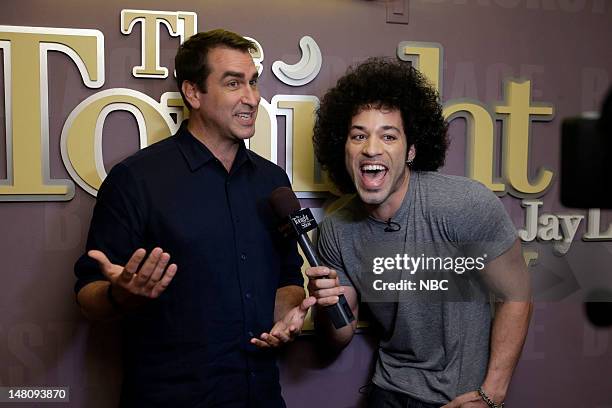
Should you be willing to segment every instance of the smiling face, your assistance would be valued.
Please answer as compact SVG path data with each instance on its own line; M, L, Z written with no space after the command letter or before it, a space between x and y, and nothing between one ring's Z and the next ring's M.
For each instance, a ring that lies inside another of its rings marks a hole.
M255 123L260 96L257 86L257 71L249 53L239 50L222 47L217 47L210 50L207 57L210 73L206 80L206 92L199 90L196 85L184 81L183 90L192 107L190 114L193 119L201 124L202 131L207 140L214 140L220 143L229 142L233 143L252 137L255 131Z
M359 111L352 119L345 147L345 165L350 176L361 199L377 218L385 219L392 216L401 204L408 187L409 173L405 160L413 160L415 153L413 146L409 150L400 111L396 109L374 108L367 108Z

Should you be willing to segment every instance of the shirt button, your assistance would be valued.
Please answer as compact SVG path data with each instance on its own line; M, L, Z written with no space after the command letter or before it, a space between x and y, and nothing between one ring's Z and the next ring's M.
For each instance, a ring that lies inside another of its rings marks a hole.
M245 296L247 299L251 299L252 297L253 296L249 293L246 293Z
M255 377L256 375L254 371L250 371L250 375L251 377Z
M252 338L254 337L254 333L252 331L248 331L250 332L247 332L247 335Z
M243 261L247 259L247 258L246 254L242 253L244 254L241 254L240 259L243 260Z

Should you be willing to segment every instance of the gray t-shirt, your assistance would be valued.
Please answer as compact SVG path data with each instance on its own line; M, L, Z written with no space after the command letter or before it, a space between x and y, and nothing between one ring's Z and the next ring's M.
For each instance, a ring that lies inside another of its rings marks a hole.
M407 394L423 402L444 404L460 394L477 389L484 379L488 362L491 313L488 296L469 296L470 301L455 301L404 291L393 302L388 298L364 298L364 286L372 282L372 250L376 255L392 256L396 254L452 256L486 254L486 263L507 251L516 239L516 231L499 199L481 183L462 177L444 175L434 172L422 172L412 171L408 191L400 208L391 220L400 226L392 226L390 231L384 231L390 225L368 216L357 196L322 222L319 234L318 247L322 262L338 271L341 285L354 286L380 329L378 356L373 382L384 389ZM477 292L484 287L478 279L460 280L458 284L465 290ZM402 270L402 278L417 277ZM391 276L391 271L377 277Z

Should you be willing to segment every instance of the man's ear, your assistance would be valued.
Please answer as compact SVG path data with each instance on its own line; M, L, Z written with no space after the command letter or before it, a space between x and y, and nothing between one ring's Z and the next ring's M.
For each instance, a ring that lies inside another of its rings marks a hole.
M408 151L407 158L407 162L412 162L414 159L416 155L416 150L414 145L415 144L411 145Z
M189 103L193 109L199 109L200 105L200 96L201 92L199 88L196 84L186 80L185 79L182 83L181 89L185 98Z

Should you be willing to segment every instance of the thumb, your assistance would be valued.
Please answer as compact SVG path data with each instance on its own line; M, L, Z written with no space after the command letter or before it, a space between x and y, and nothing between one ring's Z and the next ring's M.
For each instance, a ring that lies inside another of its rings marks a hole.
M311 307L316 303L317 299L313 296L309 296L303 300L299 306L299 310L305 315L310 307Z
M105 273L109 272L111 267L112 267L112 264L105 254L101 251L97 250L92 250L88 251L88 256L93 259L97 261L101 268Z

